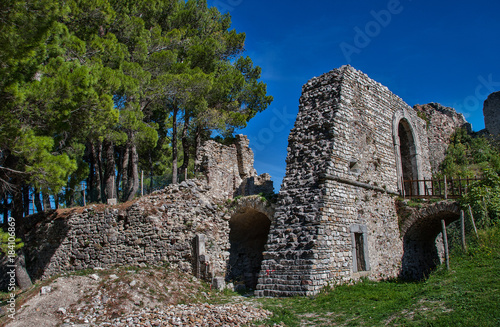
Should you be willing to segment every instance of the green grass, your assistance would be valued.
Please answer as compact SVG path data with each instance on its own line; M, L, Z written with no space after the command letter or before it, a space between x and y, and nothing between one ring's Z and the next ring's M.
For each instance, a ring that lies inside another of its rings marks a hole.
M480 241L470 245L467 253L457 251L452 254L450 272L441 267L424 282L406 283L395 280L391 281L376 282L364 280L354 285L337 286L314 297L302 297L278 299L260 299L266 308L275 314L266 324L271 326L275 323L283 323L287 326L331 326L335 325L358 326L500 326L500 227L481 232Z

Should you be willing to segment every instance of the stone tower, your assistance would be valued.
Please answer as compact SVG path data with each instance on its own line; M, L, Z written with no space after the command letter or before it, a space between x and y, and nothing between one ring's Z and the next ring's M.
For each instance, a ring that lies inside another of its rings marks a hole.
M485 127L488 133L497 136L500 134L500 91L492 93L488 96L484 103L483 111L485 124Z
M403 248L399 231L394 199L403 188L402 180L430 178L430 169L425 121L417 116L417 112L385 87L349 66L344 66L314 79L304 85L296 123L289 136L286 174L279 195L278 205L264 254L256 295L269 296L312 295L329 283L338 283L362 277L379 278L395 277L400 273Z

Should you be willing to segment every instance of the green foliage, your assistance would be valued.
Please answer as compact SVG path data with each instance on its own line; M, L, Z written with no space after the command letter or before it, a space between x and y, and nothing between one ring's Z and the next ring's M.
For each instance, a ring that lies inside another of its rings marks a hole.
M417 116L424 120L426 123L426 128L428 129L430 124L430 120L428 116L425 112L421 111L418 111L417 114Z
M451 142L447 150L446 156L441 166L441 175L456 177L479 177L483 179L473 183L468 187L467 192L459 201L467 213L470 204L475 221L478 228L488 228L500 222L500 151L498 145L493 141L488 139L483 136L477 137L472 136L464 129L458 129L451 137ZM460 248L460 227L457 222L448 227L448 231L451 245Z
M469 189L466 195L460 200L461 204L465 207L469 205L471 206L476 224L478 228L486 228L494 225L500 223L500 177L497 172L487 168L483 173L483 179L472 184Z
M2 254L6 256L9 255L9 252L15 252L20 249L24 246L24 244L20 238L15 238L13 243L9 243L9 238L10 236L8 232L4 232L3 229L0 229L0 250Z
M33 131L29 130L25 133L23 133L14 146L12 150L25 153L25 170L30 176L29 181L34 184L36 188L49 188L55 192L59 192L62 187L66 185L69 175L76 171L77 168L75 160L70 159L66 153L58 154L53 154L54 142L52 138L44 136L35 136Z
M71 193L82 180L88 177L88 183L97 188L109 187L113 168L118 170L117 177L122 178L121 189L132 192L137 185L137 165L153 174L175 173L181 159L183 168L192 167L195 148L215 130L221 135L230 136L236 128L244 127L249 120L269 105L273 98L266 95L266 85L259 81L261 72L248 57L238 57L243 53L245 34L231 30L230 15L220 13L215 7L209 8L205 0L162 0L125 2L104 0L60 1L37 0L28 2L10 1L1 9L0 64L0 163L2 184L28 185L56 194L65 188ZM0 184L0 195L13 189ZM107 153L101 153L105 144Z
M500 313L497 308L500 297L500 280L497 275L500 268L500 227L480 231L480 239L467 253L453 254L451 258L451 271L441 269L431 274L427 280L422 282L408 283L393 280L378 282L363 280L357 284L336 286L332 289L326 289L315 297L300 297L280 299L260 299L264 306L274 314L266 323L267 327L283 322L288 326L299 326L303 325L326 326L342 325L357 326L498 326L500 322Z
M276 193L262 193L263 192L259 193L259 195L263 201L264 200L267 201L271 203L277 203L278 198L278 194Z
M466 130L462 128L457 130L451 137L449 146L446 153L446 157L440 167L441 175L445 175L451 177L459 177L463 178L479 176L484 169L492 169L500 173L500 153L499 148L483 136L479 137L473 137L468 134Z

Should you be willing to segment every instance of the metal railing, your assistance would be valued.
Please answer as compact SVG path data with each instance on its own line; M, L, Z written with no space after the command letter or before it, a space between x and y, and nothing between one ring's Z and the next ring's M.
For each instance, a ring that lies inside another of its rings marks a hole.
M447 178L446 176L440 179L402 180L402 194L403 198L440 198L447 199L458 198L467 193L467 191L471 183L482 179L479 178Z

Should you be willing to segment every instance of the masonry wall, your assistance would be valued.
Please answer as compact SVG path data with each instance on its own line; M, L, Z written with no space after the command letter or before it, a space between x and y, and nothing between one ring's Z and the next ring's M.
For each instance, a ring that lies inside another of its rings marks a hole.
M219 192L221 197L227 197L231 198L240 195L249 195L263 193L274 193L273 183L269 174L258 175L254 167L254 155L249 146L249 141L246 135L236 135L236 141L233 145L228 146L212 141L208 141L198 150L196 162L199 171L206 177L208 184L214 192Z
M205 177L199 180L189 180L142 198L134 203L115 206L97 206L57 212L53 215L31 217L25 223L23 237L28 270L34 279L47 277L58 273L86 268L119 266L170 265L205 278L216 276L241 279L253 287L265 234L271 223L257 284L256 296L316 295L325 285L352 281L365 276L374 279L394 277L401 273L405 258L410 263L415 253L403 244L405 235L401 235L394 201L403 189L403 167L410 165L414 179L430 178L445 150L435 146L446 139L462 121L445 110L434 109L434 105L412 108L382 85L347 65L308 81L303 87L297 119L289 137L287 165L276 209L258 196L234 200L234 196L273 192L269 174L258 175L253 167L253 156L247 137L239 134L234 145L226 146L210 141L200 148L196 158L198 167ZM409 149L400 150L407 141ZM246 256L246 261L239 260L241 255ZM252 245L258 238L259 246ZM418 233L424 229L412 228Z
M417 111L418 115L424 119L426 123L426 127L429 140L429 159L431 166L432 173L438 173L440 164L444 161L451 135L459 128L465 128L468 132L472 132L472 127L465 119L463 115L456 112L453 108L445 107L437 103L431 103L423 105L415 105L414 108Z
M324 202L327 189L320 180L320 174L325 172L330 159L333 146L332 138L335 126L334 122L339 109L339 98L341 83L341 71L334 71L330 74L323 76L321 80L311 81L303 87L304 94L301 98L297 119L288 139L288 153L286 161L286 172L279 195L275 217L267 243L256 292L256 296L280 296L309 294L317 290L333 277L329 265L329 259L333 254L331 231L326 229L322 223ZM321 106L315 102L320 102Z
M485 125L485 127L488 133L496 137L500 134L500 91L496 91L498 92L491 93L485 101L484 103L483 110Z
M287 169L280 193L277 210L268 241L260 276L257 296L314 295L328 283L344 282L366 276L373 278L396 277L400 271L403 246L399 231L394 196L399 193L401 172L397 145L399 141L397 129L400 120L405 119L411 126L415 140L415 161L419 163L418 174L419 178L430 177L430 167L428 157L428 143L424 121L418 117L416 112L385 87L348 65L309 81L303 88L297 120L290 134L287 161ZM356 233L363 234L367 259L367 271L358 271L353 262L355 250L354 237Z
M48 217L33 217L23 228L25 232L23 239L26 245L24 249L28 271L33 279L45 278L59 273L97 267L105 268L115 266L140 266L149 265L156 266L169 265L193 274L194 252L193 243L197 234L206 234L206 251L209 267L208 273L218 276L224 276L229 255L229 216L225 210L220 210L216 203L223 203L211 195L206 184L201 181L191 180L142 198L127 208L102 206L98 207L89 207L71 212L60 212Z
M231 224L252 243L250 231L265 239L274 212L272 206L260 196L251 196L232 200L233 195L273 192L273 185L268 174L257 176L253 164L253 153L248 146L247 136L237 135L236 144L228 146L209 141L201 148L197 158L203 175L200 179L188 180L143 197L133 202L110 206L102 204L81 208L65 209L29 216L19 224L18 234L25 243L24 250L27 268L32 279L42 279L61 273L97 267L106 268L116 266L158 266L169 265L210 281L214 277L228 277L241 279L247 272L240 269L231 269L236 251L230 240ZM252 256L253 252L245 248L240 253ZM5 284L5 280L0 280L0 290ZM7 267L2 263L0 270Z

